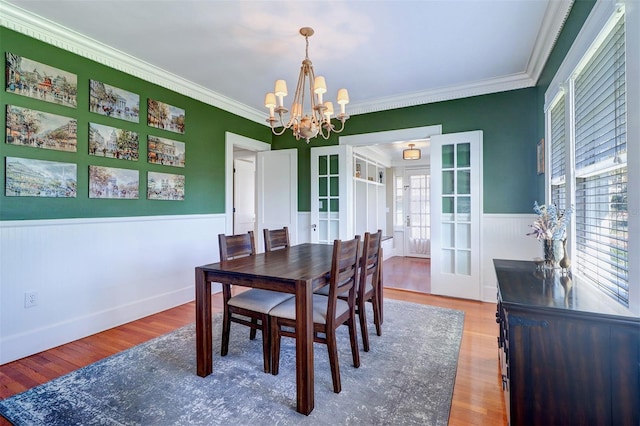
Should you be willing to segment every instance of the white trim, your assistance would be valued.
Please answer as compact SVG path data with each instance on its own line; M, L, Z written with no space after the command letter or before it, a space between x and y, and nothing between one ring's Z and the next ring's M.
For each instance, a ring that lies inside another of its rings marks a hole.
M549 1L545 13L532 54L527 67L527 72L535 82L537 81L541 74L563 26L569 14L573 4L573 0L561 0L559 1Z
M271 145L267 143L259 141L227 131L225 134L225 198L226 234L233 234L233 156L234 146L240 148L252 151L266 151L271 150Z
M79 218L51 219L27 220L10 220L0 221L0 229L5 228L36 227L41 226L43 227L50 226L78 225L111 223L132 222L144 222L171 221L173 220L182 221L186 219L191 220L208 220L220 216L215 214L195 214L193 215L169 215L147 216L115 217Z
M434 135L438 135L442 134L442 125L433 125L429 126L402 129L396 130L365 133L339 137L339 145L363 146L400 141L422 140Z
M483 80L465 84L395 96L374 99L368 102L355 102L349 104L349 115L355 115L414 106L495 93L520 89L534 87L537 81L526 73L519 73L509 76L501 77Z

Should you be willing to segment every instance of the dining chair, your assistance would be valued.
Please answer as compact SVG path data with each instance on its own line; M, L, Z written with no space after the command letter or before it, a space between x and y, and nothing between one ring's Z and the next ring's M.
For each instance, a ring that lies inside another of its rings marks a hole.
M234 295L231 294L231 285L223 282L223 322L221 344L221 356L226 356L228 352L231 322L233 322L250 327L250 339L255 340L257 330L261 330L263 342L263 356L264 370L267 374L271 369L270 354L270 342L269 311L274 307L292 297L294 295L272 291L259 289L250 289ZM224 234L219 234L220 261L225 262L233 259L256 254L254 235L253 230L248 233L228 236Z
M359 263L359 278L356 293L356 313L359 319L364 351L368 352L370 348L366 315L366 302L370 302L372 305L377 336L381 336L382 332L381 326L383 321L382 310L383 297L382 296L382 251L381 244L383 231L379 230L372 234L368 232L365 233ZM328 295L329 290L329 286L325 286L316 291L317 294ZM347 294L339 294L339 298L346 300Z
M290 247L290 244L288 228L286 226L281 229L270 230L265 228L263 231L264 233L264 237L265 251L269 252L276 249L286 248Z
M359 318L364 350L367 353L370 349L367 326L366 311L366 303L369 302L372 304L374 320L377 335L381 336L382 332L381 328L382 318L381 314L382 310L382 298L380 294L380 283L382 259L382 250L381 246L382 234L382 230L375 233L365 233L362 252L360 259L359 282L357 290L356 303L356 312Z
M334 242L330 275L329 292L328 296L313 294L313 316L314 342L327 345L333 384L333 389L335 393L341 392L341 386L335 329L344 324L348 325L353 361L353 365L358 369L360 362L355 317L355 291L358 274L358 254L360 237L356 236L353 240L344 241L338 240ZM277 376L279 369L280 342L281 336L296 337L296 299L290 299L273 308L270 313L271 329L271 373ZM343 293L348 295L346 300L341 299L337 296Z

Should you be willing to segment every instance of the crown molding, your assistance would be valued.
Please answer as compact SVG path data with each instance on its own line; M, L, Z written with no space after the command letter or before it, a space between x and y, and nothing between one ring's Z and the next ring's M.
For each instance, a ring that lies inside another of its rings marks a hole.
M549 1L545 13L527 68L527 73L536 83L543 70L547 60L557 40L569 14L573 4L573 0L561 0L559 1Z
M96 62L139 78L253 121L264 124L264 113L197 84L111 47L65 27L52 21L0 0L0 25L9 29L71 52Z
M47 19L0 0L0 25L7 28L131 75L266 126L263 112L234 100L148 63ZM526 71L518 74L474 82L467 84L374 99L370 101L350 104L350 115L356 115L494 93L531 87L535 85L574 1L573 0L549 1L534 50Z
M520 73L515 75L479 81L472 83L456 86L450 86L445 88L411 93L397 96L393 96L375 99L369 102L355 103L350 104L350 115L362 114L419 105L488 94L524 88L533 87L536 83L527 73Z

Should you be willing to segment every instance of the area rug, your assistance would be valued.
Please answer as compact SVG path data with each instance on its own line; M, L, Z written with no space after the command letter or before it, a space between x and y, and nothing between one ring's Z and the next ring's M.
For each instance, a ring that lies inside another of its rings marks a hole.
M192 324L122 352L0 402L0 413L15 425L253 425L344 425L355 424L378 425L446 425L448 421L464 318L464 313L460 311L391 300L385 300L383 336L376 336L372 323L369 328L371 351L361 351L361 367L356 369L352 366L347 327L338 328L338 342L342 392L336 395L333 391L326 345L315 344L315 410L307 417L296 412L295 361L295 339L282 339L280 371L278 376L263 373L261 337L249 341L247 327L233 324L228 356L219 357L221 316L214 316L214 373L204 378L196 376L195 329Z

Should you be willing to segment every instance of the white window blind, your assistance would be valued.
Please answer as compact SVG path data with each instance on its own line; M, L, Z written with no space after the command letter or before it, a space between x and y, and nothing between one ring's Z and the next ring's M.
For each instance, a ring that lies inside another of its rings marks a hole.
M627 211L626 122L625 44L625 23L623 14L594 53L581 69L575 79L575 151L576 203L575 207L577 271L582 277L591 281L607 294L625 306L629 306L628 247Z
M550 113L551 161L551 202L563 211L566 207L566 176L565 172L566 150L565 127L565 98L564 94L560 96L551 109Z

